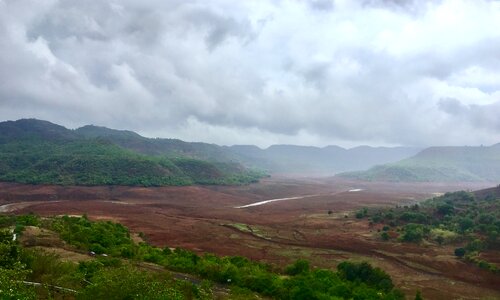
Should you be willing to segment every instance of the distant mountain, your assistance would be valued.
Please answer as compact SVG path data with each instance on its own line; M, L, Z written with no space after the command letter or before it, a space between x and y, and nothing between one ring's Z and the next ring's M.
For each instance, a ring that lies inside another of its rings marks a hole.
M340 172L367 169L377 164L397 161L411 156L417 153L420 149L407 147L376 147L362 146L350 149L346 149L336 146L329 146L322 148L307 146L285 145L273 145L266 149L261 149L252 145L237 145L229 147L197 142L186 142L176 139L152 138L146 138L130 131L115 130L91 125L87 125L74 131L79 134L89 138L104 138L124 148L140 153L150 155L159 155L171 158L176 157L187 157L221 163L240 163L247 167L261 169L271 173L330 175Z
M234 146L230 147L231 151L239 155L242 162L246 164L252 164L256 167L264 169L274 173L284 173L330 175L341 172L367 169L375 165L398 161L404 158L410 157L418 152L420 148L402 147L376 147L362 146L350 149L346 149L336 146L329 146L322 148L306 146L282 145L275 145L265 149L261 149L255 146Z
M28 148L32 148L37 143L43 143L64 148L69 143L96 143L104 147L114 147L120 151L128 150L127 153L149 158L162 159L168 161L176 166L174 173L178 171L190 178L189 182L203 183L222 182L227 175L244 174L253 173L248 169L259 169L271 174L318 175L332 175L341 172L367 169L376 165L400 160L416 154L420 149L404 147L376 147L362 146L350 149L346 149L336 146L328 146L323 148L303 146L285 145L274 145L266 149L261 149L253 145L221 146L213 144L194 142L187 142L176 139L154 138L147 138L131 131L110 129L105 127L89 125L73 130L45 121L30 119L24 119L16 121L0 122L0 153L4 155L9 151L11 157L19 149L11 145L9 150L6 150L7 144L14 143L18 148L21 141L28 141ZM12 180L12 177L5 177L5 169L1 169L6 163L0 164L0 180ZM206 180L202 178L209 165L211 170L210 176L218 179ZM51 149L57 154L62 150ZM74 180L65 178L64 182ZM200 165L194 167L195 162ZM248 178L255 179L253 175Z
M87 126L80 130L70 130L50 122L31 119L25 119L16 121L0 122L0 181L6 181L37 184L90 185L135 185L152 186L202 184L243 184L257 181L264 174L250 170L236 163L216 163L179 155L171 158L143 154L138 151L132 151L121 146L117 141L129 141L133 145L147 145L149 140L129 131L120 131L99 127L91 127Z
M171 158L176 157L187 157L221 163L240 163L247 167L265 170L270 173L277 173L311 175L332 175L339 172L368 169L374 165L397 161L411 156L418 152L419 148L399 147L390 148L386 147L375 147L362 146L351 149L346 149L336 146L329 146L322 148L306 146L282 145L274 145L264 150L252 145L220 146L214 144L186 142L176 139L146 138L130 131L117 130L90 125L75 129L76 133L89 138L104 138L122 147L142 154L166 156Z
M444 182L451 181L500 181L500 144L487 147L433 147L425 149L413 157L396 162L377 166L363 172L354 172L341 174L338 176L364 180L377 181L440 181Z

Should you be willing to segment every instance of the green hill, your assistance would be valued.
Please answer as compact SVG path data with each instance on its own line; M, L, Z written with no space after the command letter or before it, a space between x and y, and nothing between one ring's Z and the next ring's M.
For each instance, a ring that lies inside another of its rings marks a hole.
M5 181L36 184L93 185L134 185L153 186L203 184L243 184L257 181L263 174L238 166L234 166L230 163L216 163L180 156L173 159L165 157L141 154L124 148L104 136L95 137L83 135L80 133L49 122L31 119L5 122L0 123L0 180ZM122 132L121 138L146 139L132 132Z
M217 145L197 142L186 142L177 139L149 138L143 137L134 132L130 131L109 129L109 128L91 125L87 125L77 129L74 132L86 138L104 138L122 147L142 154L151 155L159 155L172 158L181 157L187 157L197 159L206 160L214 162L234 162L239 161L238 157L223 147Z
M427 148L411 158L405 159L398 162L376 166L366 171L360 172L351 172L338 175L342 177L373 181L414 181L418 182L435 181L449 182L454 181L500 181L500 144L487 147L435 147Z

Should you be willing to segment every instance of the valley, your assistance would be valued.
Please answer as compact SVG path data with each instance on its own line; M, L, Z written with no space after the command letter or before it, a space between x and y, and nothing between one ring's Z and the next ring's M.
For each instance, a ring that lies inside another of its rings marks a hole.
M494 299L500 297L500 277L455 257L453 253L454 245L399 243L380 240L381 224L372 224L367 220L354 217L358 209L412 205L420 201L449 191L462 190L476 190L496 185L490 182L446 183L397 183L361 182L338 178L303 178L271 177L258 183L242 186L185 186L155 187L27 185L12 183L0 183L0 209L3 213L14 214L36 213L43 216L66 215L86 215L93 220L111 220L121 223L153 245L184 248L200 253L213 253L219 255L239 255L283 267L298 259L308 259L312 266L334 269L339 262L346 260L366 261L388 272L397 286L410 296L420 289L425 299ZM486 253L493 257L500 253ZM260 205L255 204L270 201Z

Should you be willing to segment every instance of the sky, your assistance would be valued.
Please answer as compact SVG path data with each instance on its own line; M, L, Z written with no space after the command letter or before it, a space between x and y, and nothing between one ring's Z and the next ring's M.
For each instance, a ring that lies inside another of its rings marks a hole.
M500 1L472 0L441 1L367 0L266 0L140 0L107 1L69 0L0 0L0 121L38 117L73 129L88 124L132 130L149 137L179 138L188 141L200 141L224 145L251 144L266 147L272 144L337 145L348 147L359 145L403 145L410 146L495 144L500 141Z

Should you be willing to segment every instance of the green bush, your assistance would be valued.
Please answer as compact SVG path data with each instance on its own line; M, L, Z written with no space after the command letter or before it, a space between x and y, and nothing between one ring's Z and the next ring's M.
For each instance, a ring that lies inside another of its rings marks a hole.
M308 261L301 259L298 260L292 264L286 267L285 272L287 274L292 276L307 272L309 272L309 267L310 269L309 263Z
M365 262L357 263L345 262L341 262L337 267L338 270L341 277L349 281L360 282L367 284L368 286L372 286L385 291L390 291L394 286L391 279L389 275L379 268L374 268L369 264Z
M404 226L404 232L402 236L402 240L406 242L412 242L419 243L417 242L423 241L422 240L424 236L424 226L419 224L413 224L411 223Z

